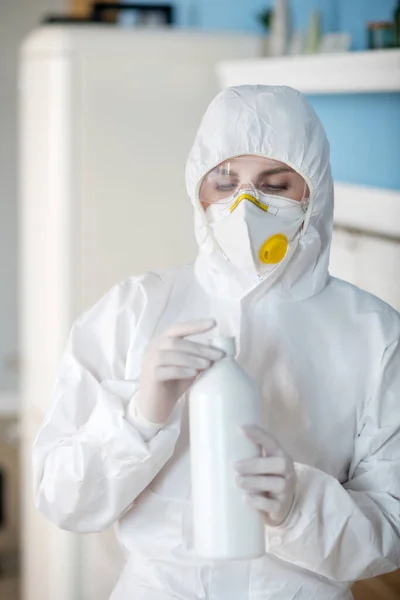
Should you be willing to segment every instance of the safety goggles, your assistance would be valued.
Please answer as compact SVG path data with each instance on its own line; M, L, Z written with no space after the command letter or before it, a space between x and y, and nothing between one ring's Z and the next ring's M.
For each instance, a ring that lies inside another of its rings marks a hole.
M208 205L216 203L230 203L232 198L244 194L250 194L257 197L264 195L274 195L296 200L301 200L305 198L307 193L307 184L301 176L288 166L276 161L259 157L246 157L234 158L222 163L208 172L201 183L199 194L199 199L203 204Z

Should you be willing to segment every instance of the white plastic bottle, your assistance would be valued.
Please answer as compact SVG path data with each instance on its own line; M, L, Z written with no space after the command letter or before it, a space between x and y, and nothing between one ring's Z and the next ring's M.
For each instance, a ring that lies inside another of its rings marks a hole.
M251 379L235 361L235 339L219 337L212 340L212 345L225 351L226 356L217 362L196 381L191 390L189 403L190 420L192 492L193 514L194 550L199 557L216 560L221 559L230 560L255 558L265 553L264 525L261 513L248 505L245 500L245 492L236 484L234 464L238 460L259 456L261 450L241 433L240 426L260 423L261 411L259 394Z

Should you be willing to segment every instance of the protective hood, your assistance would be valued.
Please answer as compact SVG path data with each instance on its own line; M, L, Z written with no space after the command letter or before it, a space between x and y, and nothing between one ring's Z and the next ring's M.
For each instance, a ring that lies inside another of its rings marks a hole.
M289 87L277 86L246 85L226 89L215 97L204 115L187 162L186 173L187 189L195 210L195 230L199 248L199 254L196 264L196 272L202 284L217 295L241 297L258 287L264 292L271 288L294 299L302 299L318 293L325 285L328 275L329 254L333 224L333 186L329 158L329 146L323 126L309 103L301 93ZM294 255L289 260L284 260L272 276L265 279L252 277L242 272L225 258L214 238L199 200L199 190L202 179L208 171L227 159L248 154L257 155L284 162L302 175L310 188L310 204L299 244Z

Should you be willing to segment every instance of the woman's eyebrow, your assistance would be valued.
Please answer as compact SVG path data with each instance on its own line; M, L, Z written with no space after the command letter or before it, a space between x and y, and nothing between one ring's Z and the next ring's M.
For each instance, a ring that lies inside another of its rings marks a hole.
M289 167L276 167L278 168L270 169L266 170L258 174L258 178L260 176L266 176L278 174L285 172L295 172Z

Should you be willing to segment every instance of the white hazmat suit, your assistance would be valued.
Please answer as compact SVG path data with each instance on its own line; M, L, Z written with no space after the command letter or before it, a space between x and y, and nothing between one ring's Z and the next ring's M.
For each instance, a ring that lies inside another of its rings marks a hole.
M187 164L187 187L194 206L199 255L194 265L165 272L130 278L115 287L74 324L61 367L53 403L34 445L34 499L40 511L61 528L82 533L101 531L118 521L118 537L126 555L126 564L111 600L349 600L351 581L394 570L400 563L400 316L381 300L327 274L333 219L333 192L328 143L321 124L303 95L287 87L245 86L225 90L214 99L204 117ZM265 528L267 555L257 560L215 563L198 560L191 549L192 531L187 402L182 397L162 429L126 415L127 404L139 388L143 355L150 341L175 323L214 317L222 334L236 336L239 362L262 388L264 426L293 458L298 481L294 506L283 525ZM259 155L287 163L304 177L310 189L310 203L301 239L292 258L265 278L244 274L222 255L198 200L199 182L209 170L228 158L247 154Z

